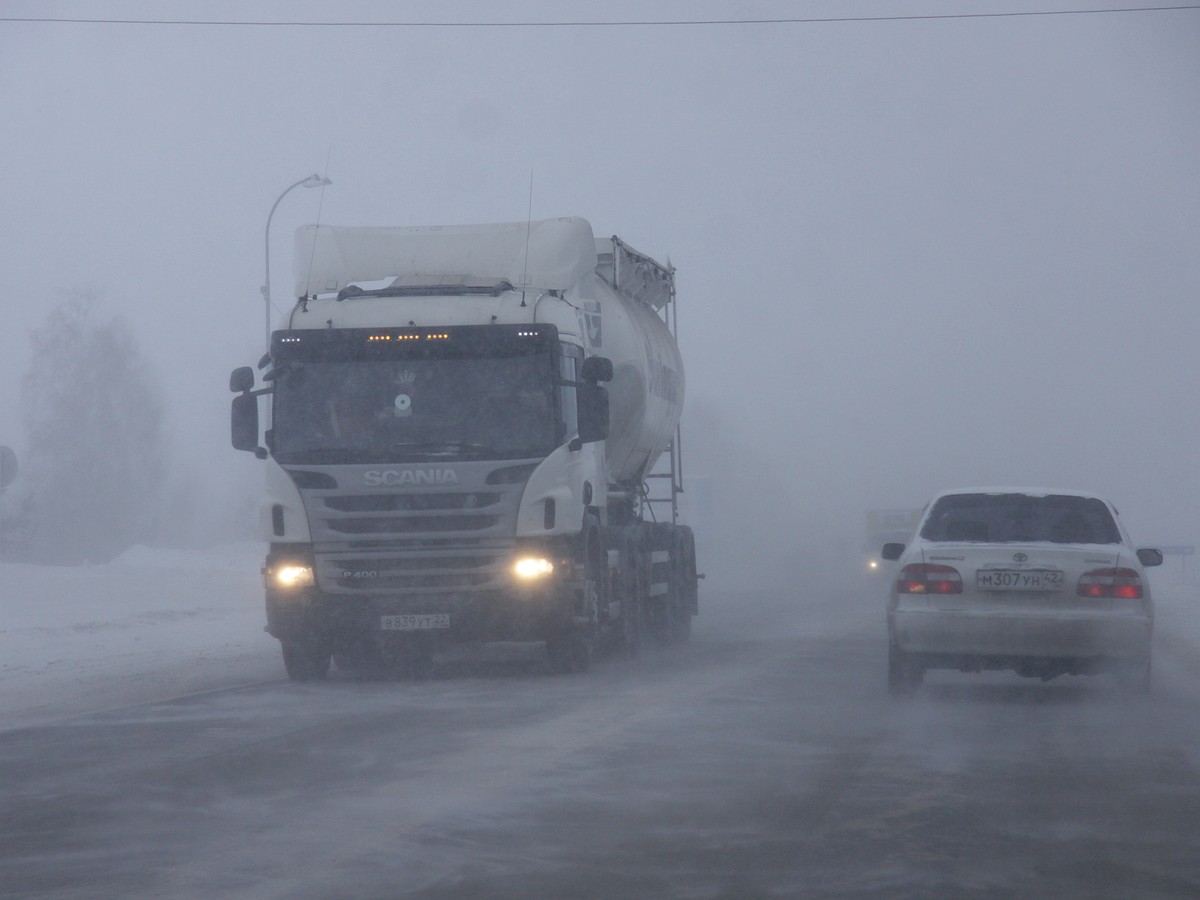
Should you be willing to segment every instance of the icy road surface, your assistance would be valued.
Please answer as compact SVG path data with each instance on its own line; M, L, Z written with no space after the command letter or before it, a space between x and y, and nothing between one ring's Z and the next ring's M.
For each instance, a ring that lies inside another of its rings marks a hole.
M1196 588L1157 583L1160 610L1155 692L1149 699L1125 695L1104 678L1033 681L936 673L913 699L887 697L881 583L842 596L705 594L691 645L648 651L638 661L603 660L588 675L548 676L526 647L497 647L470 659L445 658L432 681L294 685L284 680L275 642L263 635L257 546L196 555L136 552L109 566L72 570L0 565L0 897L478 898L1054 897L1200 897L1200 672Z

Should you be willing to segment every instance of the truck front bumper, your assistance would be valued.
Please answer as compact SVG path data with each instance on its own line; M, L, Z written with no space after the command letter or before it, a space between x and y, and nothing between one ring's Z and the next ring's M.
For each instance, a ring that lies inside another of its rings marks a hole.
M420 631L439 642L455 642L481 640L536 640L574 621L574 604L565 591L553 589L533 592L494 592L465 595L397 598L384 596L357 597L325 594L314 588L287 594L271 591L266 595L267 631L277 638L290 639L319 633L335 640L372 634L382 638Z

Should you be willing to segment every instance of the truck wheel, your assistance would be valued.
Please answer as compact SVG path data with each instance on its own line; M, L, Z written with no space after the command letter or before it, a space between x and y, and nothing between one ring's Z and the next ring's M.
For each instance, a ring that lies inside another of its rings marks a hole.
M619 550L620 567L619 572L621 618L620 627L620 644L623 655L629 658L636 658L640 653L644 627L644 607L646 591L646 584L643 578L642 552L635 537L628 533L623 537Z
M683 525L672 529L670 551L671 555L670 600L673 606L672 639L683 643L690 639L692 628L692 617L698 605L697 594L698 577L696 567L694 538L691 529Z
M286 672L290 680L300 682L318 680L323 680L327 677L331 660L331 653L328 647L318 642L287 640L281 642L282 654Z
M607 610L609 599L607 569L607 552L600 536L599 523L593 520L592 525L587 531L587 538L583 551L583 559L585 584L581 607L575 614L587 616L593 624L598 622L601 610Z
M673 568L670 558L672 525L665 523L644 523L636 527L642 553L637 566L639 576L646 587L643 597L643 620L646 633L658 644L668 644L676 640L677 622ZM656 575L653 560L653 553L665 551L669 555L665 575ZM655 585L666 583L666 592L650 594Z

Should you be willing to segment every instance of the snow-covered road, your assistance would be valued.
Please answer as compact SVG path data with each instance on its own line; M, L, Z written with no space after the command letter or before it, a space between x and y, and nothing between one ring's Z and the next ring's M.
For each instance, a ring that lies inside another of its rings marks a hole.
M263 633L257 544L190 554L134 551L111 565L73 569L3 566L4 616L0 632L0 895L19 897L660 897L1197 896L1200 889L1200 760L1200 664L1195 589L1156 584L1160 610L1155 693L1148 699L1127 695L1104 679L1063 678L1046 684L997 673L979 678L934 672L916 697L895 701L885 691L881 582L839 595L706 593L691 644L645 652L639 660L607 659L583 675L550 677L517 648L501 649L481 666L448 665L431 681L362 683L337 675L327 683L295 685L284 679L276 643Z

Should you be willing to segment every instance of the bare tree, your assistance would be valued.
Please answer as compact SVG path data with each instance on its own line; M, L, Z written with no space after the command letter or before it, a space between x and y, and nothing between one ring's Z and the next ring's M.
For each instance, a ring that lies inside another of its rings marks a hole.
M128 322L119 316L102 316L98 297L91 291L74 291L50 312L46 322L32 333L33 362L22 383L22 418L28 440L23 476L24 553L31 559L49 562L106 561L135 544L150 539L161 509L160 499L165 477L164 404L156 380L138 346Z

